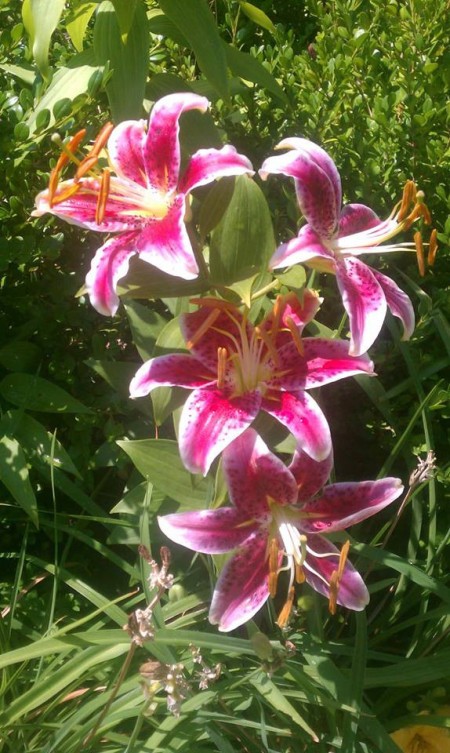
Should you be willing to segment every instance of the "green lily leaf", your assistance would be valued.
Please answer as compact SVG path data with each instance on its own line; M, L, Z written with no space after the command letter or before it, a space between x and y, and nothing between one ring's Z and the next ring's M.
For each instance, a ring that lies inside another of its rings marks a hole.
M246 176L240 176L236 179L234 195L220 222L213 232L211 237L210 256L211 275L215 283L228 285L256 273L265 268L275 249L275 241L270 212L265 198L259 186L251 179Z
M87 407L64 390L43 378L24 373L15 373L6 376L0 383L0 393L6 400L15 405L35 411L59 413L90 413L91 409Z
M39 70L46 81L50 81L50 71L48 63L48 59L51 37L58 24L65 5L65 0L53 0L49 3L48 0L24 0L22 8L22 16L25 27L30 37L30 45L33 57Z
M126 41L123 40L120 26L112 2L104 0L99 7L94 28L94 48L96 60L99 65L109 65L112 75L106 86L106 90L111 109L113 120L117 123L123 120L140 118L143 114L143 102L148 69L148 61L149 39L147 18L145 8L141 2L136 6L131 26L126 36Z
M199 508L205 507L210 487L210 481L200 477L191 475L184 467L179 455L177 442L172 440L158 439L144 439L146 440L118 441L117 443L131 459L140 473L165 495L178 502L183 506Z
M228 99L229 93L227 68L225 56L216 23L207 3L203 0L158 0L160 7L168 18L176 25L188 42L196 57L199 67L205 76L223 98Z
M37 503L35 495L29 479L28 469L24 453L17 439L5 435L0 438L0 479L20 506L30 518L36 527L38 527L38 516Z

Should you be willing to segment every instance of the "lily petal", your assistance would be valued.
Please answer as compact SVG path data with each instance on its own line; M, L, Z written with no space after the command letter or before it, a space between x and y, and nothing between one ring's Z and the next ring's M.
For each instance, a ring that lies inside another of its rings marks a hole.
M100 188L100 181L95 178L85 178L77 185L73 179L60 182L54 195L56 202L50 206L48 189L40 192L36 198L36 208L33 212L32 216L40 216L48 212L73 225L99 232L123 232L138 228L141 223L140 219L136 220L136 207L128 201L122 190L123 184L122 180L112 176L110 183L110 197L114 195L114 202L109 198L106 204L105 213L100 226L96 220L97 205ZM77 186L77 192L71 195L69 191ZM59 200L63 195L68 195L65 199Z
M207 374L203 365L193 357L187 354L171 354L150 359L139 368L130 384L130 397L135 398L142 397L149 394L154 388L162 386L177 386L189 389L200 387L215 383L216 379L214 374Z
M307 550L307 556L304 565L306 580L314 589L328 598L330 597L329 583L333 572L337 570L339 559L339 550L332 544L320 536L308 537ZM345 565L337 596L337 603L355 611L362 611L369 602L369 593L360 575L348 560ZM332 554L336 556L322 556Z
M336 275L344 306L348 314L351 334L351 342L349 351L351 355L358 356L366 352L374 342L382 327L387 311L386 299L382 289L376 278L369 267L357 258L349 257L341 260L336 266Z
M307 365L307 372L305 376L305 388L309 389L333 382L345 377L364 373L374 375L374 364L366 354L356 356L350 354L350 347L348 342L343 340L330 340L319 338L304 338L303 343L305 360Z
M98 312L104 315L114 315L117 310L120 301L115 291L118 281L125 276L128 270L130 258L136 254L136 233L130 232L111 239L98 249L92 260L90 270L85 279L87 290L91 303Z
M143 151L147 136L147 129L145 120L136 121L132 120L121 122L112 132L108 141L108 149L110 161L113 168L117 175L147 188L148 183L145 168Z
M308 500L319 492L329 478L333 465L333 451L328 456L328 457L321 461L317 461L308 456L303 450L297 449L294 454L290 464L289 469L296 480L298 487L298 501L300 504L302 500ZM304 524L302 520L302 530Z
M180 194L174 200L166 216L161 219L150 219L144 224L136 242L140 258L168 274L188 280L198 277L199 270L184 222L184 197Z
M262 402L261 408L274 417L292 433L300 447L313 459L320 461L328 457L332 449L330 430L326 419L322 411L314 399L306 392L293 393L283 392L272 395L267 393Z
M253 534L257 531L257 523L249 521L243 526L244 519L241 512L231 507L225 507L212 510L190 511L158 517L158 524L165 535L173 541L195 551L207 554L220 554L241 546Z
M258 414L261 404L261 394L257 391L249 392L239 397L227 398L222 391L217 390L213 385L196 390L190 395L184 406L181 416L179 427L179 447L182 460L186 468L193 473L202 473L206 475L214 459L235 439L248 427Z
M280 245L273 254L269 262L269 269L276 269L297 264L307 264L312 262L324 266L324 270L334 272L335 263L333 254L327 249L315 231L308 225L304 225L300 230L297 237L287 242Z
M254 535L244 548L240 549L224 567L218 580L214 593L208 618L213 625L218 623L220 631L227 632L239 627L254 616L266 601L269 595L268 582L268 563L266 553L266 537L262 535Z
M229 493L230 500L241 510L241 514L246 513L249 518L269 515L267 500L268 496L281 504L290 504L295 503L297 496L297 484L292 474L286 467L282 461L271 452L256 431L250 428L245 431L225 449L222 456L223 470Z
M193 155L187 167L186 171L179 184L179 190L183 193L187 193L195 188L206 184L221 177L246 174L250 175L254 173L252 163L244 156L239 154L233 146L227 145L220 149L200 149Z
M317 499L308 501L301 510L312 518L306 517L302 522L302 530L308 533L332 532L344 529L357 523L375 514L398 498L402 493L404 488L400 479L389 477L381 480L331 484L324 488L323 492Z
M374 211L366 205L353 203L346 205L342 208L339 220L338 237L347 236L364 231L375 226L379 225L381 221Z
M375 270L371 270L382 289L386 299L387 304L392 314L401 320L404 330L402 339L407 340L412 336L415 326L415 316L413 306L410 299L396 284L392 279Z
M277 148L288 148L292 150L285 154L266 159L260 171L261 178L265 178L268 173L281 173L294 178L297 197L300 208L307 221L320 237L330 238L336 230L341 206L341 184L339 174L334 163L325 151L316 145L304 139L292 138L281 142Z
M146 140L143 155L147 175L150 185L165 193L174 190L178 185L180 166L179 117L186 111L195 109L205 112L209 104L207 99L192 93L183 92L169 95L162 98L156 102L151 112Z

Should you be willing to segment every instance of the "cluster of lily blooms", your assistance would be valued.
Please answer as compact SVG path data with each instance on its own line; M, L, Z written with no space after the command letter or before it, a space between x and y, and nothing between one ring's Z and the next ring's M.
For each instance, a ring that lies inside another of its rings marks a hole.
M400 496L404 488L398 478L327 484L333 465L331 435L325 415L307 390L353 375L375 373L367 352L379 333L388 308L402 323L405 340L414 331L414 312L410 299L393 281L361 260L365 254L416 249L421 270L424 264L424 243L418 230L412 242L392 243L395 236L409 229L418 218L430 224L429 211L412 181L407 182L402 198L387 220L380 220L372 209L359 203L342 206L341 180L334 162L322 148L303 138L289 138L277 145L286 152L266 159L259 173L264 180L272 173L293 177L299 207L306 221L296 237L278 246L270 262L270 270L301 264L335 275L349 323L350 340L302 337L302 331L316 314L321 301L314 291L305 289L301 301L294 292L278 296L268 314L255 326L250 320L248 311L214 295L194 300L197 310L179 317L187 351L152 358L139 369L130 385L131 398L143 397L159 386L178 386L190 391L181 415L178 437L181 459L189 472L206 474L220 454L231 505L219 508L171 514L159 518L160 528L172 540L202 554L233 553L219 574L208 618L226 632L246 623L277 590L280 573L287 571L286 596L277 623L285 627L295 600L295 585L305 581L328 599L331 614L338 604L361 611L370 599L364 582L347 558L349 542L338 549L322 535L341 530L377 513ZM92 304L101 314L114 315L120 302L116 290L134 255L167 273L191 281L200 272L186 227L189 192L222 176L254 174L250 161L230 146L195 151L182 173L180 169L179 117L187 110L207 111L208 100L189 92L166 96L154 104L149 121L128 121L104 127L87 154L78 154L85 132L81 131L67 143L51 175L48 189L37 195L35 217L48 212L81 227L111 235L96 253L85 282ZM270 450L251 426L261 410L270 415L294 436L297 446L289 466ZM432 264L436 251L436 233L431 231L427 263ZM62 180L62 174L68 164L76 165L75 177Z

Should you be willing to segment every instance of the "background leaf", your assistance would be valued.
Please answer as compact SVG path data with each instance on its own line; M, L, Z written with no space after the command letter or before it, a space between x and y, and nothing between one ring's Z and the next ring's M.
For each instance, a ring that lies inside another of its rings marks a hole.
M30 44L33 56L37 66L43 77L48 81L50 78L50 72L48 63L48 59L51 37L58 24L60 18L65 4L65 0L32 0L24 0L22 8L22 15L25 27L30 37Z
M158 0L160 7L168 18L176 25L187 40L195 55L199 66L205 76L223 98L228 99L229 92L226 61L220 36L213 16L205 0Z
M30 482L26 460L19 442L14 437L4 436L0 437L0 479L20 506L30 518L34 524L38 527L38 515L36 498Z
M7 400L15 405L26 408L30 410L61 413L91 413L90 409L61 388L45 379L33 375L22 373L14 373L5 377L0 383L0 394Z
M99 7L94 28L94 48L97 64L102 65L109 63L112 75L106 86L106 90L111 110L113 120L117 123L127 119L140 119L143 114L143 102L148 70L149 38L146 11L143 3L139 1L134 12L132 23L124 42L113 4L108 0L104 0Z

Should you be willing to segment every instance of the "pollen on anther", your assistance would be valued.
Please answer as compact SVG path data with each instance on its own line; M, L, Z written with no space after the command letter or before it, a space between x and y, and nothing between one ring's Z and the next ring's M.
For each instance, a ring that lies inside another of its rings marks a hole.
M278 558L279 552L278 543L276 538L272 538L270 542L269 549L269 570L268 583L269 593L272 598L274 598L276 594L277 589L278 573Z
M430 235L429 243L429 247L427 259L428 266L433 266L438 248L437 239L437 233L436 229L433 229Z
M421 232L417 231L414 235L414 241L416 249L417 260L420 277L424 277L425 273L425 265L423 244Z
M277 621L277 625L282 628L286 626L292 610L295 594L295 590L293 586L290 586L288 594L287 599L278 617Z
M89 156L98 156L100 152L108 141L110 135L114 128L114 124L108 121L102 128L96 138L90 151Z
M217 372L217 387L222 390L225 384L226 370L226 364L228 355L227 351L225 347L219 347L217 354L218 359Z
M95 220L97 224L102 224L105 214L107 201L109 193L110 185L110 172L108 168L105 168L102 174L101 183L100 189L97 202Z
M81 162L77 169L74 179L77 182L97 164L98 158L96 155L89 155Z

